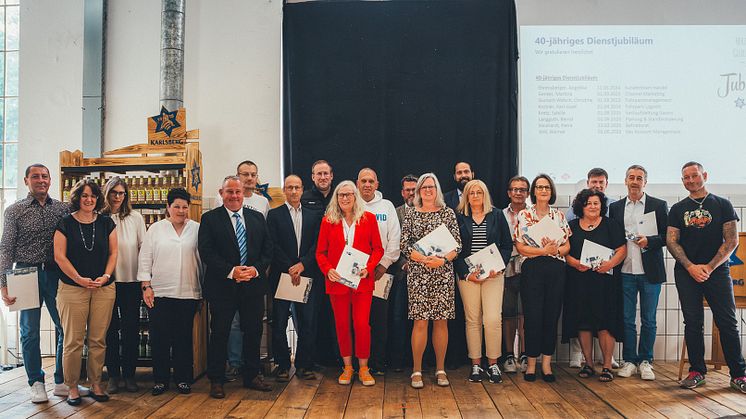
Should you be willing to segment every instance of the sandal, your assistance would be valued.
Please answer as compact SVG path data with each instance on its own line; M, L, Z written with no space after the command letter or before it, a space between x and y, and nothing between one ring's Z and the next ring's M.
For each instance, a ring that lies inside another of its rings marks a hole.
M593 368L586 364L581 369L578 374L581 378L588 378L594 375L595 375L595 370L594 372Z
M438 386L445 387L449 386L450 384L449 380L448 380L446 372L443 370L439 370L434 374L436 375L437 383ZM441 375L445 377L446 378L440 378Z
M604 382L609 382L613 381L614 377L612 372L610 369L604 368L599 376L599 381Z
M424 387L424 383L422 380L422 373L419 371L415 372L414 372L410 375L411 381L411 386L416 389L421 389ZM413 379L416 377L420 377L421 378L417 381Z

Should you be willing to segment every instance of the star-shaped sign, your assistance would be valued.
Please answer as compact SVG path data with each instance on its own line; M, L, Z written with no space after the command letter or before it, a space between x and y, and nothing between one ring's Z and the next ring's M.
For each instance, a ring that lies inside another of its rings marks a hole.
M199 187L200 183L200 168L199 163L195 160L192 167L191 172L192 180L191 184L195 191L197 191Z
M744 263L737 255L738 247L737 247L730 256L729 263L732 266L739 265L743 265Z
M255 187L255 191L259 193L270 201L272 201L272 198L268 193L269 182L264 184L259 184Z
M162 106L161 110L159 115L151 117L156 124L155 133L163 132L170 137L173 130L174 129L181 126L176 119L177 111L169 112L166 108Z
M739 97L739 98L735 100L735 106L740 109L745 107L746 106L746 102L743 98Z

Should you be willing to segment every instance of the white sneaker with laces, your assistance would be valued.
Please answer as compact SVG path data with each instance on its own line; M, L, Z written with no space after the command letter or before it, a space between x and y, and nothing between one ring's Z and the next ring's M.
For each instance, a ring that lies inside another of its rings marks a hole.
M582 366L585 362L582 352L577 352L579 353L571 353L569 364L570 369L571 368L581 368Z
M503 365L503 370L507 373L516 373L517 371L516 363L515 358L513 355L509 355L511 356L508 356Z
M616 369L620 368L620 364L615 360L613 356L612 355L611 363L612 369Z
M69 393L69 387L63 383L55 384L55 387L53 393L54 396L63 397L68 397ZM90 393L90 388L78 385L78 390L81 397L87 397Z
M622 366L617 373L617 376L627 378L631 376L637 372L637 367L634 363L630 362L625 362Z
M37 381L31 387L31 401L34 403L43 403L48 402L48 398L45 387L44 383Z
M648 380L650 381L655 380L655 374L654 374L652 365L646 360L645 360L640 363L639 369L641 377L644 380Z
M519 365L520 363L520 371L521 373L525 373L528 367L528 359L526 355L522 355L520 358Z

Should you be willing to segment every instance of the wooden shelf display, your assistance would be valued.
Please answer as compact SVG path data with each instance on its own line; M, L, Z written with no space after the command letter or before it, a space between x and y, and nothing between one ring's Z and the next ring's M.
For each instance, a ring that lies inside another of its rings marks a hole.
M120 176L128 184L130 191L130 200L134 210L140 211L144 218L147 226L165 217L166 197L169 189L176 187L184 187L191 196L190 211L190 219L200 222L202 211L203 179L201 153L197 141L164 146L154 146L142 144L122 148L106 152L102 158L85 158L80 150L60 152L60 187L62 201L69 201L69 193L72 186L81 178L90 178L98 182L102 186L113 176ZM193 332L194 372L195 378L206 371L207 325L207 310L204 303L195 317ZM148 323L145 316L141 315L138 366L150 366L152 361L149 355Z

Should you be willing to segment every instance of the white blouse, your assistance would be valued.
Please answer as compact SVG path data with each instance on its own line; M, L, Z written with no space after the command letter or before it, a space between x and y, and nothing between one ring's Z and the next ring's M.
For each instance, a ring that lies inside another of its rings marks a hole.
M118 246L118 252L116 265L114 275L116 282L127 282L125 283L137 282L138 257L139 251L146 233L146 227L142 215L137 211L132 210L128 216L121 218L119 214L111 214L111 217L117 226L115 230L117 234Z
M200 280L202 266L197 247L199 224L192 220L187 220L180 237L176 232L172 224L167 218L151 225L146 234L139 255L139 268L137 277L139 281L150 281L156 297L164 297L180 299L202 299Z

